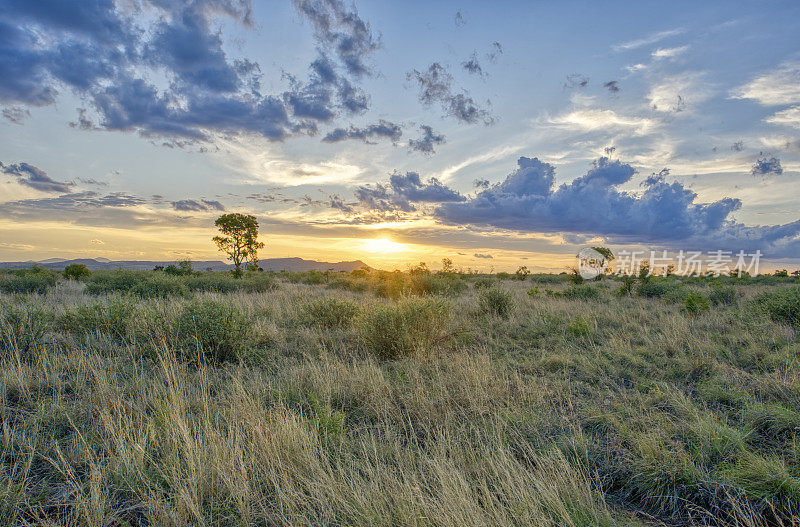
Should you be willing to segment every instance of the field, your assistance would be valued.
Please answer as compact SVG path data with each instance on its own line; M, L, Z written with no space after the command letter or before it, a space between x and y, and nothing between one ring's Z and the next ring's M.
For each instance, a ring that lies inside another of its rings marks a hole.
M648 280L575 283L567 276L534 275L526 278L430 272L418 267L407 273L251 273L238 280L222 273L100 272L71 281L42 270L0 274L0 327L2 434L0 523L7 525L406 525L425 526L518 525L522 526L797 525L800 519L800 287L793 278L652 278Z

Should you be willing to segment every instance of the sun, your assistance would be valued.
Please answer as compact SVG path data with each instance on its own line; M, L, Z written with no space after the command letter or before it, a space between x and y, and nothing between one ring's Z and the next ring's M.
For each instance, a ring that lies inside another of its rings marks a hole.
M369 239L363 240L363 246L364 250L375 253L394 253L406 250L406 246L401 243L395 242L385 238L377 238L373 239Z

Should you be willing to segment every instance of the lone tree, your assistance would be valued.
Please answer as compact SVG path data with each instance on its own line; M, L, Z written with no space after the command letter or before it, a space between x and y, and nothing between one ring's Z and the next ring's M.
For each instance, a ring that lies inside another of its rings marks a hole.
M249 261L257 266L258 259L257 251L264 247L264 243L258 241L258 224L255 216L236 213L229 213L221 216L216 220L215 224L219 229L221 235L215 236L213 240L222 252L226 253L228 257L235 265L235 274L240 275L242 271L241 266L243 262Z

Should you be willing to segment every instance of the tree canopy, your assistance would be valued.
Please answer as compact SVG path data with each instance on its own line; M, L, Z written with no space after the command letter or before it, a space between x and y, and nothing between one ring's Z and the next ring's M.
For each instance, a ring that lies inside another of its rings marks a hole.
M219 229L221 235L215 236L213 240L222 252L224 252L233 263L237 274L241 273L242 263L248 261L257 266L258 260L258 250L264 247L264 243L258 241L258 222L254 216L237 213L231 213L220 216L214 223Z

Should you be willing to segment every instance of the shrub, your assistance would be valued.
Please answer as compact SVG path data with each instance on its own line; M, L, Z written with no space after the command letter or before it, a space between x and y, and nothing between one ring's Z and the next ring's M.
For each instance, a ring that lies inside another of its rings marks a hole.
M634 286L636 281L635 277L627 275L622 276L621 284L619 288L616 292L617 296L628 296L632 294L634 290Z
M586 284L580 285L573 285L563 291L562 295L566 298L571 299L585 300L586 299L595 299L601 297L601 291L596 287Z
M735 305L738 303L739 293L735 286L714 284L712 286L712 291L709 295L709 299L713 305Z
M792 287L790 288L781 288L777 290L760 294L754 299L753 303L756 308L764 313L774 321L787 323L796 327L800 327L800 287Z
M496 280L492 278L486 277L478 277L474 282L473 288L478 289L487 289L492 287L496 284Z
M86 282L86 291L91 294L100 294L118 292L128 292L141 281L145 280L150 276L142 272L119 270L118 271L102 272L95 272Z
M655 278L639 284L636 290L637 295L648 298L659 298L668 294L671 288L669 283L666 282L661 279Z
M116 295L112 297L106 302L97 302L88 306L82 306L65 312L57 319L56 324L58 329L77 335L87 335L92 333L99 332L110 336L121 342L128 339L131 326L137 319L138 304L135 300Z
M278 288L278 282L271 274L265 273L251 273L240 281L244 290L250 293L260 293L274 290Z
M429 273L418 273L410 275L409 282L409 286L410 292L421 296L431 294L445 295L452 296L460 294L467 288L467 284L457 276L446 274L436 275Z
M0 350L11 352L16 351L22 359L41 345L46 335L51 330L53 317L52 313L39 309L4 305L0 304Z
M479 298L479 305L482 311L489 314L503 318L508 318L513 310L514 304L513 298L510 292L496 288L492 288L481 291Z
M328 297L323 297L302 306L303 318L304 322L309 325L326 328L342 328L350 325L359 311L359 307L354 302L339 300Z
M397 302L380 305L362 313L358 321L360 335L369 350L381 359L394 359L402 357L427 355L446 343L450 336L449 325L451 314L450 304L441 298L416 298L410 297L402 299Z
M167 275L159 274L155 274L139 282L130 289L130 293L143 298L166 298L172 296L186 296L189 290L185 283L179 278Z
M67 279L78 280L82 280L88 277L92 274L85 264L78 264L77 263L66 266L63 272L63 276Z
M228 302L209 299L196 299L185 306L179 318L179 337L182 348L188 353L195 350L201 351L206 359L217 362L236 359L248 346L252 337L253 322L243 310L234 304Z
M534 298L539 296L540 295L540 291L538 286L534 286L526 291L527 295Z
M688 313L694 315L701 313L701 312L709 310L710 307L709 302L707 297L699 293L690 293L685 296L683 310Z
M55 285L56 281L56 275L52 272L43 268L36 268L28 270L11 271L0 276L0 291L11 294L29 294L33 293L44 294L48 288Z

